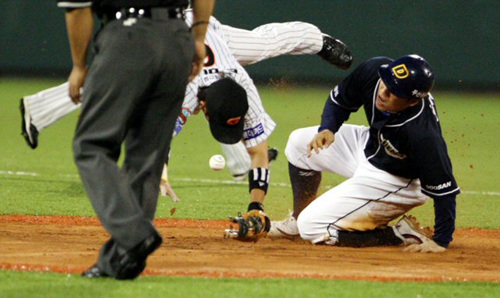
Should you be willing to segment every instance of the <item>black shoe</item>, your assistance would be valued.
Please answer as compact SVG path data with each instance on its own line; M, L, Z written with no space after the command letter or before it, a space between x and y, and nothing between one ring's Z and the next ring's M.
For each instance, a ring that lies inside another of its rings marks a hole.
M278 156L279 151L277 150L279 149L272 147L274 148L269 148L268 151L268 162L271 163L271 162L276 160Z
M148 256L152 253L160 246L162 242L162 238L159 234L155 232L154 234L148 237L132 249L126 252L118 257L118 264L116 264L117 268L116 279L122 280L127 279L133 279L140 275L146 266L146 260Z
M241 181L245 180L248 176L248 172L246 172L242 174L233 174L232 176L235 181Z
M332 64L342 69L347 70L351 66L353 59L352 53L343 42L328 35L323 34L323 47L320 52L317 53L320 57Z
M109 275L107 274L99 268L97 264L94 264L94 265L85 271L80 274L84 277L89 278L100 278L109 277Z
M26 108L24 104L24 98L21 98L20 103L20 108L22 119L22 134L26 141L28 145L29 146L33 149L37 148L38 142L38 135L39 133L37 129L31 122L31 118L29 114L29 109Z

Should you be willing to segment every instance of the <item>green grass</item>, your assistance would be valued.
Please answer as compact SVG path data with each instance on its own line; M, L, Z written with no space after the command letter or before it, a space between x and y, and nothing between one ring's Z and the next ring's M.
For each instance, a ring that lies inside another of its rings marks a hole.
M326 296L371 297L465 297L473 295L479 297L498 296L498 284L478 283L387 283L344 281L294 280L271 279L267 280L250 280L150 277L142 277L134 283L123 282L116 285L114 280L91 282L68 275L45 273L27 273L0 271L0 297L50 296L54 297L79 296L136 296L143 293L149 296L212 296L223 297L260 295L282 297ZM53 214L94 216L93 211L81 185L72 157L71 141L77 117L75 112L41 133L39 148L31 150L20 135L19 98L59 84L64 80L42 80L2 79L0 83L0 179L0 214L27 214L48 215ZM455 174L463 193L458 198L457 223L458 228L474 227L490 229L500 229L497 213L500 207L500 188L498 184L498 171L500 160L496 151L500 146L498 131L500 119L500 100L498 95L434 93ZM246 183L233 184L227 169L216 173L208 168L209 157L221 152L219 145L213 140L203 117L190 117L182 134L174 140L169 173L171 183L182 202L174 204L168 199L160 198L156 217L171 218L170 209L176 207L175 218L222 219L246 209L249 197ZM286 215L292 206L287 170L287 163L283 153L289 133L296 128L318 124L323 105L329 93L329 88L261 86L260 91L266 109L278 125L268 143L280 150L279 159L272 164L272 182L265 205L271 218L278 219ZM424 225L433 225L432 201L412 211ZM324 175L322 191L341 182L343 178L332 175ZM350 123L365 124L364 112L351 115Z
M172 277L140 277L134 281L123 282L110 279L98 280L86 280L73 275L50 273L0 272L3 280L0 284L2 291L2 297L147 297L283 297L441 297L497 297L500 288L500 284L463 282L427 283L420 283L349 281L336 280L332 281L320 280L258 279L223 279ZM200 289L205 289L202 295Z
M63 80L3 80L0 105L0 128L3 139L0 145L0 214L51 214L94 215L93 211L80 183L72 157L71 141L78 113L73 113L41 133L39 148L33 150L26 146L20 134L19 97L59 84ZM496 95L446 94L435 94L444 133L453 163L455 175L463 192L458 198L458 227L500 228L500 222L495 220L498 206L500 189L497 184L497 173L500 163L496 150L500 145L499 139L494 137L498 132L500 113L500 101ZM216 173L208 168L209 157L222 151L210 134L204 118L195 116L190 118L183 132L174 139L170 165L170 180L182 202L175 204L177 211L174 216L183 218L222 219L246 207L248 200L246 183L236 184L222 184L222 180L231 182L228 169ZM260 88L265 107L278 125L268 143L280 149L280 156L272 166L272 183L266 203L266 210L272 218L279 218L287 214L292 205L287 170L287 163L283 153L289 133L295 128L318 124L324 102L329 92L328 88L269 87L265 86ZM426 225L433 222L432 202L413 211ZM160 199L157 217L170 217L170 210L174 205L170 200ZM343 178L333 175L324 175L322 191L341 182ZM360 111L351 116L350 123L365 124L364 113ZM4 174L5 171L18 172L17 174Z

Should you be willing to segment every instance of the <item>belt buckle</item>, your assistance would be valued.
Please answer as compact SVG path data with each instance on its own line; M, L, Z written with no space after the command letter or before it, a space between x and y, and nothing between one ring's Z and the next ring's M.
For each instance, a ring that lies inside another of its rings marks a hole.
M149 11L145 8L127 7L129 8L123 8L116 12L114 17L118 20L126 19L131 18L141 18L148 17L148 15L150 15Z

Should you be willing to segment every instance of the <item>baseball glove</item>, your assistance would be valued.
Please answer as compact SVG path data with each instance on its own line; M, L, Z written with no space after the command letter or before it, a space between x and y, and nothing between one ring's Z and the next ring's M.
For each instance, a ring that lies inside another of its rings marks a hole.
M233 228L232 224L230 228L225 230L225 238L232 238L240 241L251 242L255 242L262 238L266 236L270 229L271 224L269 218L263 211L259 210L251 210L246 213L238 213L238 217L231 217L229 218L231 222L237 224L237 228Z

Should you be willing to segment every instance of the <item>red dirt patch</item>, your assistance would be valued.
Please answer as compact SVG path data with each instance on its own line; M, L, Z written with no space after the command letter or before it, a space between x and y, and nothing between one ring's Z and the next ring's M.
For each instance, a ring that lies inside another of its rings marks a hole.
M229 226L227 221L159 219L154 222L164 239L164 243L148 260L148 266L143 275L222 277L255 278L298 278L400 281L489 281L500 282L500 231L494 230L468 229L457 230L454 241L446 253L438 254L404 253L400 247L352 248L314 246L304 241L266 238L254 243L245 243L223 238L223 230ZM96 218L61 216L35 216L14 215L0 217L0 269L39 271L51 271L65 273L79 273L95 262L100 246L109 237Z

